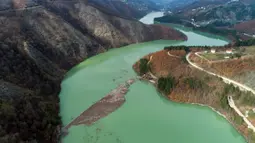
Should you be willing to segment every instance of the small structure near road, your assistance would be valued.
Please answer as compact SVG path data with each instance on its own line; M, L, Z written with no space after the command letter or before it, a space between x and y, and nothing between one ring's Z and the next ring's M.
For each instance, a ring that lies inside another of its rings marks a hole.
M216 49L211 49L211 53L216 53Z
M226 52L228 54L233 54L233 50L231 49L227 49Z

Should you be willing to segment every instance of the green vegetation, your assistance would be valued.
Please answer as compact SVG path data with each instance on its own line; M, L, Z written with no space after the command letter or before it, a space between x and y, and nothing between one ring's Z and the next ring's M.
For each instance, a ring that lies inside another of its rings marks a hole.
M176 83L175 78L169 75L168 77L162 77L158 79L158 85L157 85L160 90L164 92L164 93L168 95L169 94L170 94L172 90L176 85Z
M243 41L238 40L235 44L235 46L250 46L255 45L255 38L254 38L252 39L251 39Z
M206 83L203 82L203 81L196 78L188 77L190 78L186 78L184 82L186 84L188 84L191 89L200 89L205 88L206 84Z
M248 142L251 143L255 143L255 134L252 129L249 129L248 134Z
M241 104L251 106L255 106L255 95L254 97L253 93L249 92L242 92L239 88L234 86L235 85L229 84L231 85L226 85L224 89L224 93L222 93L226 95L231 94L235 100L239 100Z
M164 50L185 50L187 54L189 52L190 52L192 48L196 48L208 50L212 48L211 46L189 46L182 45L178 46L172 46L164 47Z
M188 62L186 58L186 56L183 56L181 57L182 63L187 64L188 64Z
M200 54L207 59L212 61L223 60L226 58L224 57L228 57L232 59L235 58L241 58L244 54L240 52L238 52L233 54L219 53L206 53Z
M222 94L219 96L221 96L220 100L220 104L223 109L225 109L229 110L230 108L228 104L228 99L227 95Z
M230 94L237 92L235 91L239 91L239 88L237 88L232 84L226 84L224 88L224 94L227 94L232 93Z
M223 109L225 109L229 110L230 108L228 102L228 95L231 94L235 93L238 89L231 84L226 84L224 88L223 93L220 94L220 98L221 96L220 100L220 104Z
M253 110L250 110L248 114L249 118L253 118L254 120L255 116L255 112L254 114Z
M204 77L204 81L207 82L211 80L212 78L212 77L207 75L207 76Z
M190 21L186 20L180 16L172 15L169 15L158 18L155 18L155 21L166 23L171 23L184 25L184 26L192 28L192 30L196 30L210 33L223 36L226 37L230 35L232 35L235 39L239 39L238 35L236 30L224 29L220 29L216 27L219 26L223 26L230 25L230 23L222 22L223 21L218 21L216 22L205 26L195 27Z
M150 64L149 66L148 61L149 63L148 59L140 59L140 64L139 67L141 76L142 75L148 72L149 72L150 68Z
M233 119L236 124L241 125L244 123L243 118L241 117L236 113L234 113L234 115Z
M242 94L241 98L240 96L241 102L243 105L255 106L255 95L254 97L253 93L249 92Z
M231 44L227 44L223 46L187 46L183 45L175 46L168 46L164 47L164 50L185 50L187 53L191 51L191 49L195 48L197 49L206 50L210 50L212 48L230 48L231 46Z
M160 18L155 18L154 21L165 23L182 23L182 21L180 17L179 16L171 15L166 15L168 16L158 17Z
M217 20L210 24L211 25L217 27L231 26L232 24L229 22Z
M11 83L10 89L6 90L2 90L1 94L0 105L0 143L22 143L29 142L50 143L57 142L59 134L57 130L61 125L61 120L59 116L59 97L57 96L60 90L59 83L61 81L63 73L57 68L52 68L49 66L46 73L41 70L42 67L29 59L20 51L17 41L19 41L14 37L6 35L6 40L1 40L4 42L0 42L0 54L1 58L0 67L0 83L4 85L4 88L8 87ZM37 41L35 41L30 43L40 51L44 45ZM48 55L45 50L43 54ZM15 36L21 38L23 37L17 36ZM49 77L50 74L53 77Z
M243 46L239 51L241 52L248 55L255 55L255 46L249 46L247 47L244 48Z
M59 116L58 117L59 111L58 102L56 97L43 97L31 95L20 96L15 98L15 100L8 100L0 99L0 116L1 120L0 125L0 142L2 143L27 142L33 142L34 138L39 139L43 142L53 142L52 139L55 139L57 135L56 128L61 124L61 120Z
M235 52L234 57L241 58L242 54L240 53L236 53Z
M204 54L200 54L207 59L212 61L217 60L221 60L225 59L226 54L222 53L202 53Z

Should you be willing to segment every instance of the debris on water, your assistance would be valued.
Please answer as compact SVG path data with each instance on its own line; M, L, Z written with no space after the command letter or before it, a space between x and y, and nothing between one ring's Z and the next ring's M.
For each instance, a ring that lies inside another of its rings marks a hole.
M71 126L76 125L82 125L80 124L90 125L94 123L100 119L108 115L116 110L122 105L124 104L125 100L125 96L129 90L130 85L132 85L135 81L135 79L130 79L125 82L126 83L121 84L113 90L100 100L95 103L82 113L65 127L66 130L68 130Z
M135 81L135 79L130 79L126 82L130 85L133 84Z

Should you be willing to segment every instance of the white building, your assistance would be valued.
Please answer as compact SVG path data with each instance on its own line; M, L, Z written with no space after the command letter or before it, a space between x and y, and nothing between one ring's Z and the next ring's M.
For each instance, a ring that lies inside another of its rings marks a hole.
M216 49L211 49L211 53L216 53Z
M233 50L231 49L227 49L226 52L228 54L232 54L233 52Z

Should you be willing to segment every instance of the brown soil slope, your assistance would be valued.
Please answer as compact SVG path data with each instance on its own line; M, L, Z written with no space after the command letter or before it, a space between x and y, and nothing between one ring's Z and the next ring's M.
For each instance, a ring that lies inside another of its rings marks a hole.
M175 78L175 86L172 90L171 93L166 95L168 99L176 102L187 103L194 103L207 105L212 107L221 113L225 115L228 120L245 136L247 140L253 136L249 133L244 122L239 122L240 117L230 108L226 99L229 94L236 96L236 91L229 93L225 92L228 86L220 79L213 76L207 74L190 66L185 60L185 55L186 55L185 51L170 51L171 56L169 56L167 50L163 50L155 53L149 54L143 58L151 59L150 64L151 73L152 73L159 78L161 77L165 77L170 75ZM139 61L133 66L135 71L139 73ZM242 96L244 95L237 90ZM179 58L175 57L174 56L179 56Z
M255 77L255 57L243 57L239 59L234 59L218 62L213 63L209 63L206 61L194 55L193 57L192 55L192 60L204 68L205 68L211 71L230 78L235 80L248 86L252 88L255 88L255 81L254 83Z
M234 29L235 29L240 32L244 32L250 34L255 34L255 20L251 20L249 21L243 22L239 24L234 25Z

